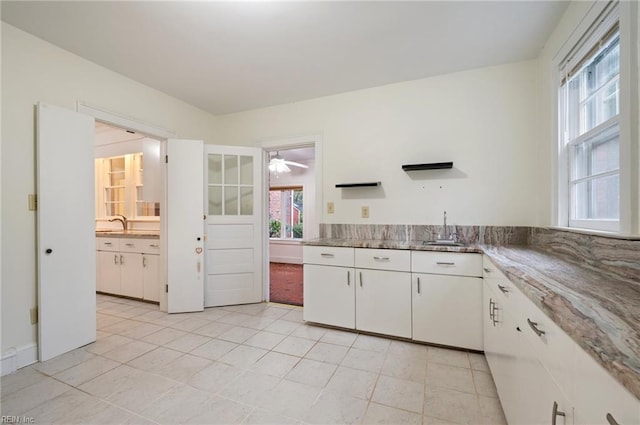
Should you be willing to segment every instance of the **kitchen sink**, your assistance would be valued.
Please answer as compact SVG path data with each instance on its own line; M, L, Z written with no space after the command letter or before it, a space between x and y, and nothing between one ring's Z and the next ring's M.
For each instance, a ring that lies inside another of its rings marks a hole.
M465 246L466 244L459 242L451 240L434 240L430 241L423 241L423 245L432 246L447 246L458 247Z

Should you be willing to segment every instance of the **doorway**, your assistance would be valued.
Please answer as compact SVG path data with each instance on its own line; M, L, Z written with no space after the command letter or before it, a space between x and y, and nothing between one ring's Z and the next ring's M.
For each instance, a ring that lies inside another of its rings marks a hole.
M303 300L302 239L309 238L317 224L315 220L316 174L315 159L315 146L312 144L307 146L270 150L268 172L269 178L268 221L269 241L268 245L269 259L269 301L274 302L302 306Z

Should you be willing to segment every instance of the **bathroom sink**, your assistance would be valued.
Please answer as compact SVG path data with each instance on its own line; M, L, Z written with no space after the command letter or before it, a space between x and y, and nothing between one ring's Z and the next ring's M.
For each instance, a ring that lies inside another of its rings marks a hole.
M458 247L465 246L465 244L460 242L458 242L451 240L433 240L431 241L423 241L423 245L432 246L447 246Z

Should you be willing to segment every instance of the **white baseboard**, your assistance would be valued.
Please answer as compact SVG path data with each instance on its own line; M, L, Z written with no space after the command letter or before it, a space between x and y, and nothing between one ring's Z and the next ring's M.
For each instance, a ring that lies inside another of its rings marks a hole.
M36 342L25 345L15 348L14 346L2 354L1 363L1 376L3 376L12 373L21 368L37 362L38 360L38 351Z

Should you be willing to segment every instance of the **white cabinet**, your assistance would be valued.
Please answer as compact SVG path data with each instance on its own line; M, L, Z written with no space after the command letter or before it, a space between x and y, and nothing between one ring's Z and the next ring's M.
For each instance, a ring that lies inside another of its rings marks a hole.
M159 243L155 239L98 237L97 242L97 291L106 293L159 302L160 285L159 278Z
M411 260L412 280L412 319L413 327L412 336L414 340L483 351L482 305L482 293L481 266L482 256L477 254L413 251Z
M303 295L304 301L303 319L307 321L353 329L355 328L355 283L354 248L310 246L303 246L304 267L303 271L304 291Z
M411 282L410 273L382 270L356 269L358 279L356 289L356 328L365 331L402 337L411 338Z
M485 255L483 266L484 271L483 320L485 352L507 420L511 424L604 424L608 423L631 424L640 424L640 402L619 383L579 346L498 270ZM609 422L608 415L617 422Z
M353 329L355 328L355 269L346 267L317 265L311 264L304 264L303 278L304 284L304 305L303 314L304 320L319 323Z

